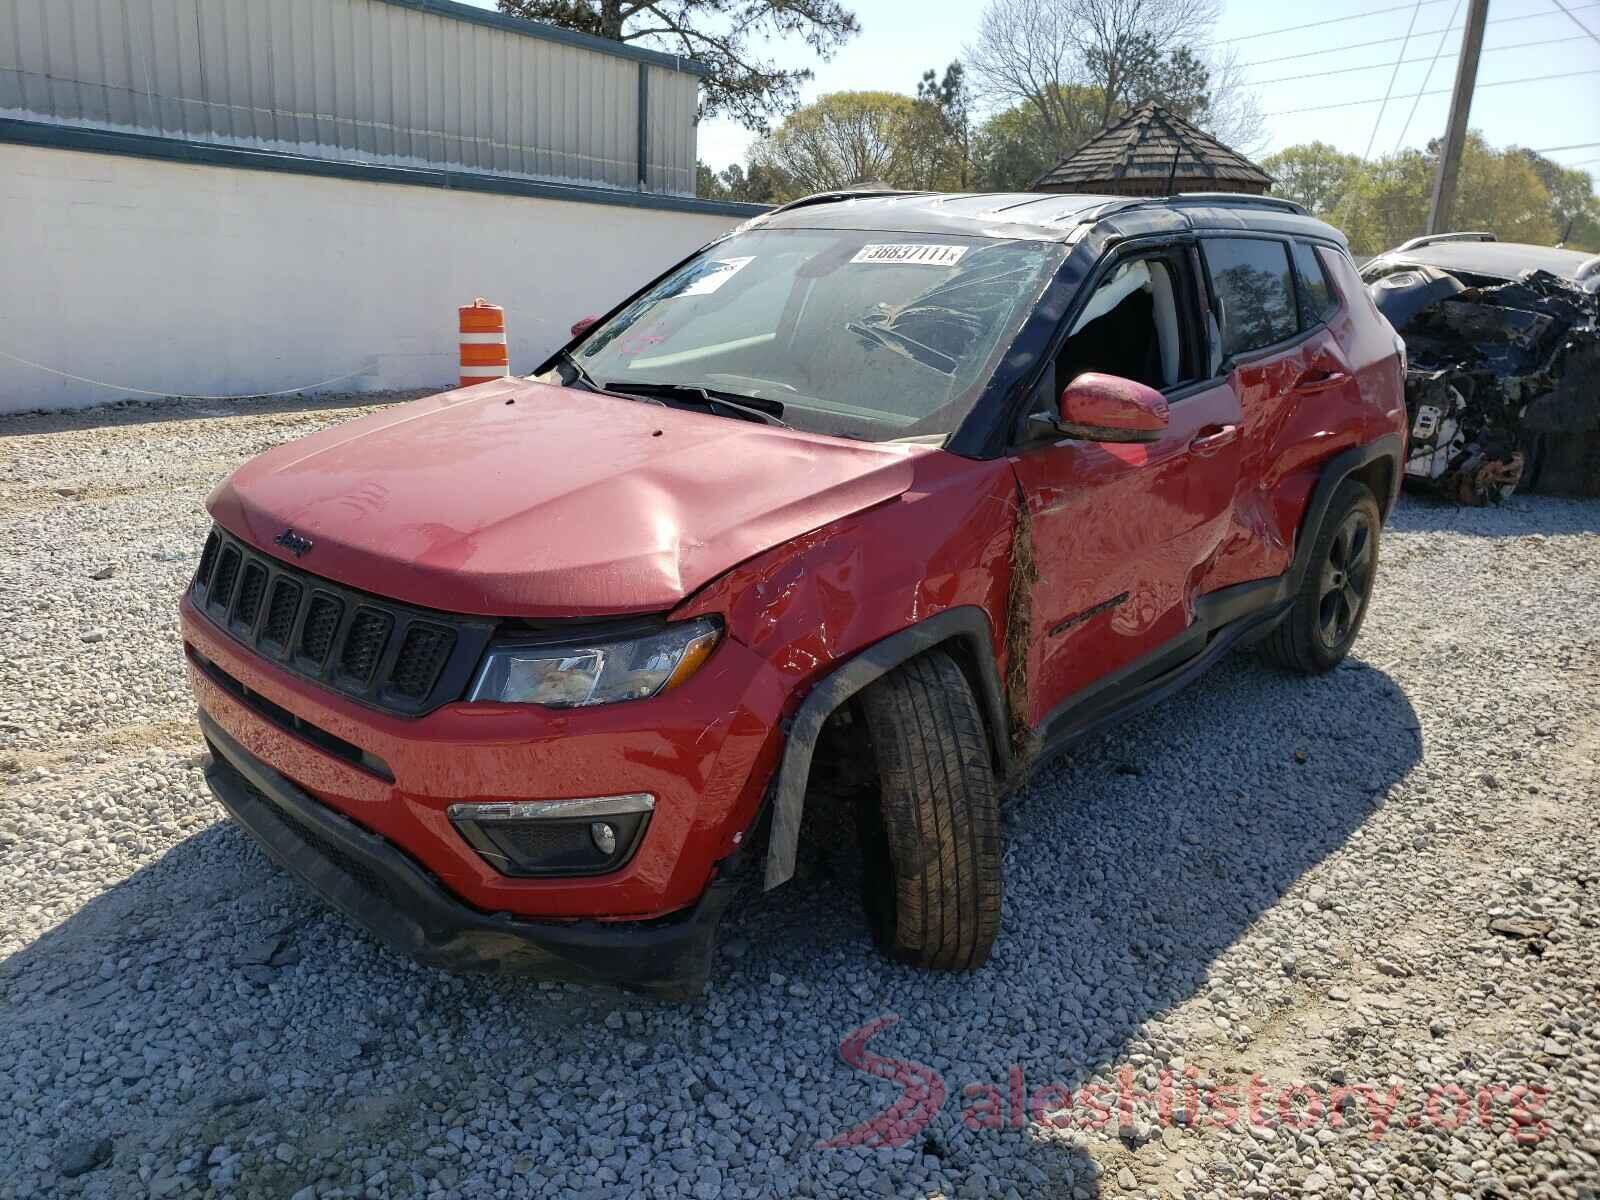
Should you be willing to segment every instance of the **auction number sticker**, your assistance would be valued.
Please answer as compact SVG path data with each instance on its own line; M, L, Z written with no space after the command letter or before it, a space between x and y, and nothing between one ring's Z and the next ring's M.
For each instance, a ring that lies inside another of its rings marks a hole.
M946 267L956 265L965 253L968 247L961 245L920 243L916 244L865 244L849 262L856 263L890 264L895 265L923 265Z
M712 294L721 288L724 284L753 260L752 256L702 262L696 269L701 273L677 294L681 296L707 295Z

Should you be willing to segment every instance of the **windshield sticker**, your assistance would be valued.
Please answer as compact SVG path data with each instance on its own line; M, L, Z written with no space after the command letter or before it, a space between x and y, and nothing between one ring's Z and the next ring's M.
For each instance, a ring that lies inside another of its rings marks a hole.
M854 263L869 263L899 265L925 265L941 267L955 266L966 252L967 246L947 244L869 244L862 247L849 262Z
M682 296L706 295L714 293L738 272L752 261L754 256L749 256L718 260L711 260L702 264L697 269L700 273L693 277L691 282L675 294Z

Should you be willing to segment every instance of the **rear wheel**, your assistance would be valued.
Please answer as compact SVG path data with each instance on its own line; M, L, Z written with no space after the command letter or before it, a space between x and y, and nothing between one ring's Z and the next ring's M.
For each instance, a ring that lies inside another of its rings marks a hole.
M998 791L982 714L963 671L948 653L933 649L902 665L862 692L859 703L873 748L878 778L878 804L862 809L866 905L877 943L892 958L928 968L969 969L985 963L999 928L1001 907L1001 844Z
M1346 480L1338 489L1324 517L1311 551L1309 566L1289 614L1261 644L1266 658L1288 669L1310 674L1327 672L1345 657L1357 637L1365 616L1377 569L1381 521L1377 502L1368 486L1356 480Z

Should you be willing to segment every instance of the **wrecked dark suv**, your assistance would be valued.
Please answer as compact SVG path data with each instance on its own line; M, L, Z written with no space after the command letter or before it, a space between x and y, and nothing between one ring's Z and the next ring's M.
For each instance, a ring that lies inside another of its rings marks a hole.
M1405 480L1468 504L1501 501L1520 488L1600 496L1600 256L1578 251L1497 241L1492 234L1479 232L1418 237L1369 261L1361 270L1378 307L1405 339L1409 355L1407 402L1411 424Z
M1370 303L1339 233L1283 201L1221 195L1151 200L1065 195L834 194L762 215L677 266L580 332L532 378L491 382L393 408L269 451L237 471L208 500L215 524L181 608L183 638L217 797L275 859L393 947L437 966L526 972L693 995L708 975L715 929L747 862L770 889L791 878L810 785L824 773L853 777L870 926L887 954L932 969L981 965L1001 926L1001 795L1042 758L1174 692L1232 649L1255 642L1274 663L1313 674L1339 663L1358 634L1375 578L1381 527L1399 485L1406 421L1398 340Z

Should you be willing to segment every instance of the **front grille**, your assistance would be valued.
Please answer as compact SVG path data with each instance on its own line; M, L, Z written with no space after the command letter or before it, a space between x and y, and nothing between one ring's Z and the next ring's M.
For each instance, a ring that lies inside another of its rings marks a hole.
M337 599L324 593L318 592L313 594L304 624L300 645L300 653L319 666L325 661L334 639L342 612L342 606Z
M232 596L233 588L242 559L240 551L236 547L229 545L222 550L213 583L208 595L208 605L221 612L226 612Z
M448 656L455 635L448 629L424 624L415 624L408 631L399 656L393 678L393 687L403 695L415 696L426 693L429 679L436 673L439 664Z
M375 609L363 607L357 611L345 640L339 662L340 671L346 676L363 684L370 679L389 636L393 623L389 615ZM393 685L404 694L409 694L398 678L394 678ZM409 663L409 659L403 648L398 661ZM412 626L413 635L418 626ZM437 672L431 670L430 677Z
M261 635L262 643L270 643L280 653L287 648L303 590L299 584L288 578L279 578L274 585L265 626Z
M267 574L265 567L258 563L252 562L245 567L242 575L238 598L234 607L233 619L236 624L247 629L254 627L266 586Z
M363 702L399 715L418 716L461 696L495 626L489 618L443 614L378 598L309 574L254 549L217 526L209 536L192 587L195 605L232 638L287 670Z

